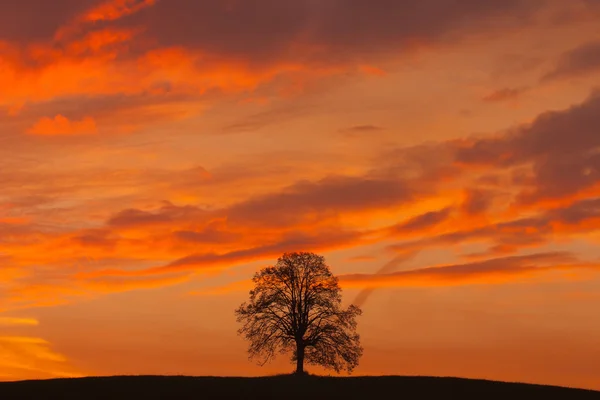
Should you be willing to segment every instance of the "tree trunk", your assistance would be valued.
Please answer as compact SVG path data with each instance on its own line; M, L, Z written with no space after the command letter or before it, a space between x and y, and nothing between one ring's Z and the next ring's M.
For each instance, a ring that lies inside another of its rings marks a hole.
M303 375L304 373L304 353L305 349L303 344L299 342L297 342L297 355L296 353L297 359L296 369L295 373L298 375Z

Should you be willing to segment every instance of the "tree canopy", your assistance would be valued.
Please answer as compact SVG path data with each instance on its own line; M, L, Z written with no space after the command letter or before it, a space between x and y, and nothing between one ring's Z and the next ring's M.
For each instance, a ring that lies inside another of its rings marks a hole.
M355 318L361 314L361 310L355 305L351 305L346 309L342 309L341 302L342 298L338 280L331 272L323 256L306 252L286 253L278 259L276 265L263 268L253 276L254 289L250 290L250 300L242 304L235 312L239 323L243 324L238 333L250 341L249 350L250 359L259 359L259 364L263 365L274 357L278 353L292 353L291 360L296 362L296 373L304 373L304 363L321 366L339 372L344 369L350 374L357 365L363 350L360 344L360 338L356 331L357 323Z

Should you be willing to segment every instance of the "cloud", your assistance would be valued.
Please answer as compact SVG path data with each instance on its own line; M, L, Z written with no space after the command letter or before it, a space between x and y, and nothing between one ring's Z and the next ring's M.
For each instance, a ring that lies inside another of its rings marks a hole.
M84 96L70 96L30 102L13 115L13 120L24 123L34 119L38 120L58 110L64 115L68 115L70 120L81 120L92 115L99 127L108 127L113 128L123 126L142 126L146 123L161 123L186 117L190 113L189 107L199 107L210 99L210 95L199 96L191 93L173 92L168 85L156 83L154 87L141 88L137 94L129 93L96 94L92 93ZM117 93L118 88L114 88Z
M555 232L563 232L592 231L596 229L600 226L600 198L591 198L575 202L568 207L556 208L546 212L545 217L549 223L553 224Z
M223 254L197 254L188 256L175 261L165 266L143 271L150 274L190 270L197 270L228 267L254 261L275 258L283 253L293 251L313 251L330 250L349 247L361 243L364 239L365 233L339 230L328 232L316 232L311 234L299 233L288 234L278 241L274 243L251 248L247 248Z
M564 110L547 112L539 116L531 123L495 137L476 139L458 147L456 154L456 161L462 165L485 166L499 168L508 168L527 165L532 167L527 181L529 188L521 193L519 200L524 204L533 204L546 199L558 199L568 196L572 196L595 187L600 181L600 137L597 133L600 128L600 96L595 93L583 102Z
M386 128L374 125L367 125L361 125L353 126L348 128L342 129L339 132L349 137L353 137L361 135L382 131Z
M476 221L473 226L463 228L451 226L437 235L391 245L389 248L401 254L437 247L460 245L481 242L491 244L491 248L487 251L480 254L466 254L467 258L483 258L499 254L514 253L529 247L536 247L549 242L558 235L585 233L596 230L600 221L600 198L577 201L567 206L563 206L541 211L533 215L494 223L490 221Z
M28 318L6 317L0 317L0 326L35 326L39 324L39 323L36 319Z
M83 18L84 21L88 22L111 21L133 14L156 3L156 0L109 0L100 4L86 13Z
M559 240L576 238L597 229L598 165L600 98L593 95L578 105L540 115L529 124L492 135L385 150L364 169L353 168L352 175L339 170L333 175L323 172L317 164L309 175L304 170L314 166L289 160L290 154L277 154L272 165L265 167L263 160L246 165L244 159L233 165L207 170L200 167L185 170L156 168L139 171L106 167L91 171L46 172L44 168L1 175L5 196L0 203L7 217L26 217L32 224L0 224L4 253L17 270L26 271L26 275L10 281L13 304L53 304L87 295L181 284L192 274L221 270L245 263L271 259L288 250L328 251L391 240L398 255L442 247L457 251L457 255L477 260L514 254ZM460 244L480 243L490 247L478 254L460 254ZM83 268L73 263L88 255L98 261L85 266L86 274L80 274ZM24 181L31 187L26 197L21 193ZM134 15L122 17L123 21L150 10L152 6ZM560 204L543 203L550 198L560 200ZM311 177L293 181L290 176ZM179 200L157 202L179 196ZM253 187L251 194L243 187Z
M461 207L462 211L469 215L480 215L485 213L491 206L495 198L496 193L489 190L475 189L466 189L465 192L465 199Z
M377 259L376 257L369 255L357 255L359 256L355 256L348 258L348 261L353 262L373 261Z
M426 233L441 223L447 220L453 210L450 206L441 210L428 212L414 217L408 220L393 226L388 230L389 234L394 237L401 236L414 236L415 233L422 234Z
M242 235L234 232L229 232L224 229L223 230L219 229L218 223L216 224L212 223L204 229L197 231L186 230L180 231L175 231L174 234L179 240L194 243L211 243L218 244L233 243L237 240L241 239Z
M247 93L272 80L280 74L295 73L311 77L328 76L337 71L316 68L310 70L300 65L287 63L268 65L258 70L250 70L243 61L227 58L214 58L200 51L181 47L149 47L134 54L133 50L140 41L140 30L127 27L119 28L108 28L70 35L55 44L44 43L21 47L13 43L0 43L0 54L3 58L3 72L0 76L0 86L7 88L0 97L0 105L22 113L23 105L31 107L38 103L62 102L66 100L80 99L89 104L90 98L115 97L151 97L156 105L148 112L149 105L140 104L129 106L126 119L122 109L112 106L111 111L125 120L120 123L127 126L126 121L133 118L133 123L143 124L143 118L131 114L135 111L147 115L157 114L175 119L195 115L203 111L201 106L207 97ZM49 107L56 113L58 104ZM190 104L197 104L192 113ZM145 103L153 103L146 99Z
M232 206L227 211L227 219L233 223L269 225L278 226L290 226L309 217L314 221L318 221L329 216L335 216L340 213L398 206L412 201L416 193L414 188L410 187L407 182L398 179L363 176L354 177L346 176L330 176L315 182L299 182L287 187L280 192L250 199Z
M417 43L432 43L444 41L446 35L451 35L456 39L475 31L489 30L491 25L506 27L524 22L536 12L543 2L514 0L506 1L495 0L479 3L468 0L457 1L441 0L412 0L400 3L387 0L378 0L375 4L363 0L320 2L301 0L285 4L272 0L257 0L250 2L237 2L232 5L221 2L186 0L174 0L161 2L133 16L128 23L145 25L147 34L164 46L184 46L190 48L198 48L213 54L224 54L237 58L243 58L255 63L270 62L283 56L291 60L309 62L361 58L392 48L408 51ZM485 24L472 21L486 21Z
M66 359L60 354L52 351L49 347L48 342L36 338L18 337L0 337L0 351L2 351L2 357L0 357L0 379L5 380L42 379L73 377L85 376L66 363Z
M315 106L298 106L288 105L286 106L276 107L270 110L251 115L224 127L222 132L229 133L235 133L253 131L259 130L267 126L283 122L283 121L288 122L294 119L308 115L315 110Z
M600 41L594 41L585 43L562 54L558 60L553 70L543 76L542 81L549 81L568 78L580 77L592 73L600 71Z
M352 303L362 307L375 289L384 288L417 287L440 287L470 285L489 285L531 282L531 278L540 279L551 278L551 273L560 272L559 276L551 279L563 279L567 276L573 276L572 272L585 271L600 272L600 265L578 261L576 256L568 252L547 252L516 256L486 259L488 260L462 264L445 265L395 272L398 267L411 258L414 254L397 256L376 272L369 274L344 274L338 276L341 288L358 288L362 289ZM199 290L190 293L196 295L219 295L239 291L245 291L252 288L252 280L244 280L222 286Z
M132 209L127 209L119 212L115 215L109 218L107 222L109 226L120 228L135 227L147 227L161 225L165 225L169 226L173 222L191 219L197 220L205 216L207 213L195 206L176 206L171 203L167 203L155 212Z
M531 123L491 138L475 139L463 146L459 147L457 157L458 161L467 164L475 164L494 165L498 167L507 167L531 161L536 161L537 158L578 153L583 149L592 150L600 146L600 137L595 134L600 118L597 112L600 105L600 93L595 93L582 102L563 110L546 112L540 115Z
M380 68L368 65L364 65L360 66L360 70L361 70L368 75L374 76L381 77L387 76L387 72L384 70Z
M514 100L522 96L529 88L505 88L492 92L481 99L485 102L491 103L502 102L510 100Z
M463 285L480 284L500 284L520 282L525 278L536 277L548 272L587 269L597 270L599 266L595 264L578 263L575 257L568 253L541 253L531 255L497 258L473 263L448 265L384 274L358 274L344 275L340 277L340 285L347 288L352 287L369 288L392 287L429 287ZM562 275L560 279L565 279Z
M357 125L359 126L355 126L348 128L342 130L345 132L370 132L383 130L384 128L374 125Z
M394 271L404 263L409 260L413 258L416 254L416 252L412 252L399 255L395 257L387 263L373 274L376 275L388 274ZM375 288L370 288L362 289L356 296L352 304L362 307L375 290Z
M442 43L448 33L456 40L473 32L490 30L489 21L508 21L508 26L516 26L537 12L540 2L517 0L506 1L492 0L482 5L466 0L457 3L449 0L420 0L402 4L383 0L377 6L360 0L347 2L335 1L324 4L310 0L300 0L286 5L272 0L256 0L231 4L206 0L110 0L103 2L88 0L57 0L51 8L39 0L27 0L18 5L0 6L0 39L13 46L11 52L15 67L38 65L44 67L28 77L30 84L15 79L23 74L7 74L15 87L11 91L29 91L28 101L67 95L132 93L135 81L146 88L162 82L170 82L178 87L180 75L199 92L216 86L226 89L236 86L251 89L281 73L304 71L311 77L335 65L334 73L345 73L360 66L362 73L380 73L379 67L359 61L375 53L398 48L408 52L418 43ZM117 53L101 52L95 45L101 37L112 41L120 31L132 33L126 46L119 47ZM84 63L73 64L73 43L84 37L87 42ZM126 72L132 65L141 67L134 77ZM27 11L33 9L41 10L32 21ZM473 24L474 20L488 19L487 24ZM146 75L152 75L156 80L148 83ZM174 66L167 58L177 59ZM431 9L440 10L432 14Z
M66 304L84 299L89 300L107 294L131 291L148 290L178 285L189 281L191 274L187 271L177 271L151 275L138 272L134 272L115 274L110 271L94 269L92 261L76 266L63 263L60 268L55 269L49 274L37 273L11 283L5 292L4 302L7 308L13 310L37 307L50 307Z
M196 253L182 257L164 265L152 267L153 261L163 254L175 254L168 241L171 236L157 240L156 235L151 235L143 240L142 245L149 253L154 246L152 242L161 241L163 248L156 254L144 254L142 259L147 268L128 268L120 269L114 268L115 262L106 258L108 255L106 249L98 252L99 259L85 262L85 272L80 269L71 273L59 273L64 280L65 294L71 291L74 295L87 289L93 292L98 288L107 289L114 286L114 291L133 290L137 288L153 287L154 283L164 280L163 284L175 284L183 282L193 273L207 273L233 267L245 263L274 258L287 251L296 251L300 248L309 251L319 251L350 247L371 239L368 233L337 229L302 232L303 231L277 232L273 239L268 241L264 238L251 241L246 240L229 242L217 242L210 236L209 240L195 241L185 237L183 243L190 244L183 250L202 249L210 250L216 248L226 250L220 253L214 252ZM32 278L35 280L27 282L27 289L20 286L13 291L14 297L27 297L27 294L35 294L44 292L37 285L37 278ZM128 240L121 239L117 246L133 261L130 254L136 250L138 240L136 239L131 248ZM74 251L79 250L71 245L65 250L73 257ZM58 298L62 289L57 284L57 293L51 293L53 297ZM90 255L90 249L87 247L83 255ZM175 241L176 249L183 242ZM122 261L127 266L127 257ZM31 293L23 293L24 289ZM52 291L52 287L45 288Z
M67 23L61 25L54 33L53 38L55 42L64 43L64 41L79 36L95 35L98 33L111 33L111 29L106 30L94 31L94 28L101 24L128 16L154 4L157 0L96 0L93 6L80 13L74 18L70 19Z
M69 362L65 356L53 350L51 344L47 341L41 338L28 336L0 336L0 380L12 380L66 377L73 377L84 376L81 372L76 370ZM29 318L2 318L0 321L0 326L5 323L10 326L17 326L38 325L37 321Z
M82 230L71 237L72 242L84 248L98 248L104 251L110 251L114 249L117 243L117 240L115 236L111 231L104 229L90 229L86 230Z
M469 0L413 0L402 2L383 0L373 3L362 0L318 2L313 0L301 0L283 3L272 0L255 0L247 2L224 2L208 0L81 0L56 0L51 6L40 0L25 0L17 4L0 4L0 56L4 60L0 86L6 88L0 97L0 107L14 115L42 102L51 114L64 113L59 105L71 101L79 118L92 118L103 132L131 132L158 121L175 121L201 114L211 101L228 97L272 99L297 94L318 86L314 82L332 81L332 77L384 74L379 64L429 47L454 45L475 34L502 34L527 22L532 23L548 3L541 0L490 0L482 4ZM224 127L225 133L254 130L288 116L284 115L258 115ZM98 111L93 106L96 99L119 98L130 107L110 106ZM39 10L32 20L29 14L32 9Z
M25 0L23 1L4 1L0 3L0 41L5 40L23 43L50 39L60 27L72 20L89 8L98 2L98 0L57 0L50 2L43 0ZM34 14L30 10L37 10Z
M85 274L78 275L84 279L82 286L84 290L90 293L96 292L105 293L111 293L135 290L145 290L158 288L180 284L186 282L190 279L190 275L183 273L176 273L174 274L166 274L159 276L94 276L93 279L87 279Z
M259 214L248 214L246 219L232 218L240 216L230 211L251 210L269 206L282 193L274 192L270 195L246 200L232 205L210 210L193 205L177 206L167 201L155 209L125 209L107 218L105 226L80 229L62 225L54 232L32 230L27 237L11 243L10 254L24 264L44 264L48 269L30 269L31 277L13 282L12 297L22 299L18 304L53 304L70 300L84 294L94 295L108 291L134 290L184 282L186 277L168 277L171 271L207 271L223 269L242 263L274 257L285 251L294 250L300 247L316 251L343 248L372 240L370 233L346 228L336 220L337 211L344 213L362 212L370 207L386 206L391 201L385 196L402 197L402 185L396 181L366 178L337 177L316 182L303 182L283 191L292 194L290 205L279 200L277 214L291 210L296 219L290 224L271 225ZM331 193L335 194L339 187L355 199L346 206L339 207ZM329 218L315 219L312 213L318 213L323 208ZM196 169L195 174L207 176L209 183L213 175L202 169ZM365 188L374 203L361 201L363 195ZM84 263L87 274L78 273L83 267ZM161 175L161 179L170 180L170 175ZM84 257L92 257L93 262L84 261ZM50 278L54 286L43 283ZM152 261L163 266L151 267ZM381 192L373 190L381 186ZM116 269L121 265L125 267L121 270ZM176 261L164 262L170 258Z
M79 121L71 121L62 115L58 115L52 119L50 118L43 118L41 120L28 130L28 133L35 135L49 136L58 135L78 135L95 133L97 128L94 119L90 117L87 117Z
M274 258L282 252L302 248L312 251L326 251L386 240L398 240L390 248L401 255L431 248L479 242L489 245L489 249L479 254L462 255L478 259L515 253L547 243L557 234L570 237L594 230L597 225L597 208L592 196L584 201L571 198L567 203L551 207L538 207L522 215L523 208L513 208L510 202L495 201L499 195L518 200L533 190L542 190L553 181L547 171L569 175L569 168L547 170L549 163L593 161L595 156L590 151L600 146L592 126L597 118L598 99L592 96L582 103L565 110L543 114L529 124L494 136L436 143L391 151L383 155L364 173L351 176L335 175L319 179L299 181L281 189L275 186L260 195L242 197L234 203L205 207L199 204L179 205L164 201L158 208L131 208L112 213L98 229L62 228L57 232L23 232L27 240L11 244L10 254L21 263L42 263L59 266L67 260L86 255L96 257L100 260L83 278L78 290L68 296L76 296L87 288L93 292L105 292L112 286L116 291L159 286L161 281L144 281L145 277L165 275L164 285L177 281L166 275L174 272L197 272L218 270L249 262ZM183 174L179 171L150 171L144 174L179 188L186 186L197 188L237 181L220 173L199 168ZM367 228L372 216L382 212L392 213L384 227ZM524 168L526 177L497 193L519 168ZM581 181L575 185L565 184L558 195L568 197L580 191ZM44 301L49 301L56 293L42 290L37 293L27 292L35 300L41 293ZM424 204L429 200L440 207L429 212ZM496 179L484 187L485 179L493 173ZM591 170L589 186L594 186L595 178ZM412 209L407 219L400 211ZM361 225L349 223L360 219ZM73 278L66 274L65 283ZM27 283L33 288L36 280Z

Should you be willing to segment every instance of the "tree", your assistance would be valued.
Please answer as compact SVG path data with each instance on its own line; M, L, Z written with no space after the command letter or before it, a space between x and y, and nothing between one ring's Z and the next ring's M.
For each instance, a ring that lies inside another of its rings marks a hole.
M244 302L235 312L238 322L244 324L237 333L244 336L250 342L249 351L250 359L260 358L259 365L263 365L274 357L277 350L281 353L292 352L292 362L296 361L296 374L304 374L304 363L321 366L337 371L346 370L350 374L357 365L363 351L360 345L360 338L356 331L356 317L363 313L357 306L351 305L345 310L341 308L341 291L337 279L326 264L324 257L307 252L286 253L278 259L276 265L264 268L253 276L254 289L250 291L250 302Z

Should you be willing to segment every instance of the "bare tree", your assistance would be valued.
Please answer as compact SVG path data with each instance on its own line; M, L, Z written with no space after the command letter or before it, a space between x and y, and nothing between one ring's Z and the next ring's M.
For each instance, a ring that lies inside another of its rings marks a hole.
M250 300L242 304L235 312L238 320L244 326L237 332L250 342L249 351L250 359L259 359L259 364L263 365L274 357L277 351L281 353L292 352L292 361L296 361L296 374L304 374L304 363L321 366L339 372L346 369L349 374L357 366L363 350L356 329L356 317L360 315L362 310L352 304L345 310L341 308L341 290L338 284L338 279L332 274L323 257L313 253L301 252L298 253L286 253L278 259L276 265L267 267L256 273L253 278L255 287L250 292Z

